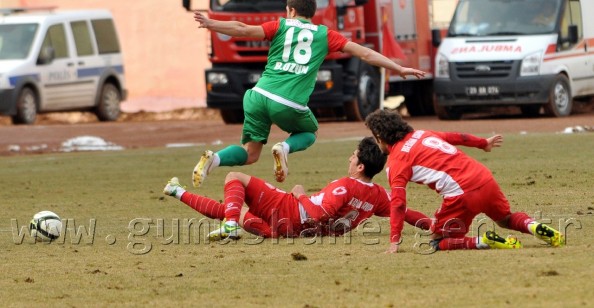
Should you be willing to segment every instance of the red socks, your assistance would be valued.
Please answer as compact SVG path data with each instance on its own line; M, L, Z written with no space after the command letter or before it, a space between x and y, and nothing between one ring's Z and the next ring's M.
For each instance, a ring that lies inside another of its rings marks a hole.
M444 238L440 241L438 246L440 250L449 250L472 249L477 249L477 237L463 237L461 238Z
M224 195L225 217L227 221L232 221L239 222L241 211L245 198L245 188L242 183L238 180L231 180L225 184L224 191Z
M206 216L210 218L223 220L224 216L224 207L218 202L212 199L194 194L186 191L181 197L180 200L195 210Z
M515 230L524 233L531 234L530 229L529 231L528 224L532 222L534 220L525 213L521 212L515 212L517 213L512 213L509 220L509 229Z

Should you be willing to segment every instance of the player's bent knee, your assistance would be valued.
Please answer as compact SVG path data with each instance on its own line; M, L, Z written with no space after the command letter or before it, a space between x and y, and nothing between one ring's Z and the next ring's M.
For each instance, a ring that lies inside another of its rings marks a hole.
M244 187L249 182L250 176L244 173L240 172L233 172L233 171L228 173L225 179L225 184L229 182L234 180L238 180L244 184Z
M225 179L225 183L227 183L233 180L238 180L240 176L241 173L239 172L229 172L226 177Z

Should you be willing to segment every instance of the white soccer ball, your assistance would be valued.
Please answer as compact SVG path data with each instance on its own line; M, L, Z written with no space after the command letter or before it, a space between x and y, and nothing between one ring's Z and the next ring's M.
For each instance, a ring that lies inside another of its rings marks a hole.
M60 218L56 213L49 211L42 211L35 214L32 219L29 227L31 236L35 238L37 242L38 241L45 242L50 242L58 238L62 231L62 222Z

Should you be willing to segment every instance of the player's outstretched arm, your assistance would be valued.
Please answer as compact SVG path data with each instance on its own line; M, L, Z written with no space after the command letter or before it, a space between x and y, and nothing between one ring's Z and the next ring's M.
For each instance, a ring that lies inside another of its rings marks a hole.
M262 27L258 26L248 25L244 23L236 21L221 21L210 19L208 18L198 11L194 11L194 20L200 24L199 28L205 28L210 30L216 32L224 34L235 37L250 37L263 39L265 37L265 33Z
M487 141L487 146L484 148L482 149L486 152L490 152L492 148L496 147L500 147L503 141L503 137L500 135L495 135L491 137L486 139Z
M371 49L353 42L348 42L344 47L342 51L353 55L359 58L365 62L375 66L383 67L387 69L392 70L398 73L402 78L406 79L406 76L414 76L418 78L425 76L426 72L412 68L406 67L401 66L396 63L383 55Z

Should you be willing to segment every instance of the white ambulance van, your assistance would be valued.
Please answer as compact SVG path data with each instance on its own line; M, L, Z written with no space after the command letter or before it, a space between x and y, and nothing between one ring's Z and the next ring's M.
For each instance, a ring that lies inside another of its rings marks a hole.
M65 11L50 9L0 9L0 114L12 116L13 123L33 124L38 113L54 111L93 110L101 121L112 121L117 119L120 114L120 103L126 96L123 61L116 31L111 13L106 10L75 10Z
M497 106L508 105L519 106L525 116L537 116L543 111L547 116L560 117L571 114L574 99L588 98L594 94L594 0L459 0L446 37L442 41L437 52L434 84L436 113L440 119L459 119L463 113L475 111L484 106Z

